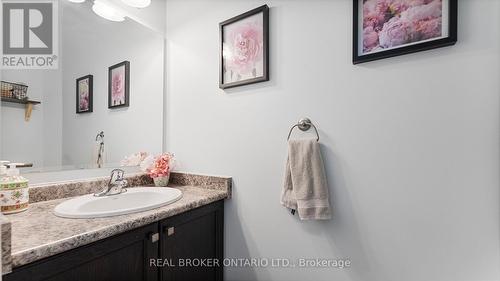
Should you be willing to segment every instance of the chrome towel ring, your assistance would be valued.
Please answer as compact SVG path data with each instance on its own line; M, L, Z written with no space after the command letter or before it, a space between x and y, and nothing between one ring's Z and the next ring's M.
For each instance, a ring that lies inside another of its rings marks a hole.
M306 131L313 127L317 136L317 141L319 141L319 135L318 131L316 127L309 118L303 118L299 120L297 124L293 125L290 130L288 135L287 140L289 140L291 135L294 128L297 127L302 131Z

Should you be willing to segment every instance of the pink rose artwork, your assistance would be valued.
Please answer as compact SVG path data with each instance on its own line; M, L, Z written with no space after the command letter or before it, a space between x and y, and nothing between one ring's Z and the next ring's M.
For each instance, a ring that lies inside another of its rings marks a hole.
M228 82L234 82L263 76L263 46L264 42L263 27L263 19L262 14L256 14L245 19L231 24L225 27L224 36L223 52L224 62L224 80Z
M442 38L443 34L443 0L363 0L363 54L366 54L403 46L417 43L422 41Z
M115 106L125 104L125 66L120 66L122 67L117 68L112 71L111 92L111 98L112 106Z

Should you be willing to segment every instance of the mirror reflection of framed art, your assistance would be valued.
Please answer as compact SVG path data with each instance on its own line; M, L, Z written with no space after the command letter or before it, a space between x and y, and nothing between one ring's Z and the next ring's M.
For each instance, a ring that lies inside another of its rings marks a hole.
M76 80L76 114L83 113L89 113L93 112L93 75L87 75Z
M108 108L127 107L129 106L129 99L130 77L130 61L125 61L109 67L108 74Z

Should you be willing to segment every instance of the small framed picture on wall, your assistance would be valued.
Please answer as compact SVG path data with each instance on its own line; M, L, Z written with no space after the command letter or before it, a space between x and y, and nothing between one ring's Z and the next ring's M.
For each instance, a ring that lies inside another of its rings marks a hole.
M353 0L354 5L353 12L353 63L355 64L437 48L454 45L457 41L457 0Z
M269 8L266 4L257 8L227 20L219 24L220 32L220 68L219 87L223 89L261 82L269 80Z
M76 79L76 114L83 113L91 113L93 110L93 75L88 75L83 77Z
M109 67L108 74L108 108L127 107L129 106L129 100L130 78L130 61L125 61Z

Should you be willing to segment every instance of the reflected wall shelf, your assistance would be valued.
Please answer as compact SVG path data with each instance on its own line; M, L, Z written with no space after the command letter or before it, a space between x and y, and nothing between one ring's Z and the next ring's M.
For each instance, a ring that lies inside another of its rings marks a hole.
M25 106L25 121L27 121L27 123L30 119L33 107L34 106L32 105L41 104L41 102L27 99L23 100L19 99L5 97L1 97L1 101L4 102L15 103L20 104L24 104Z

